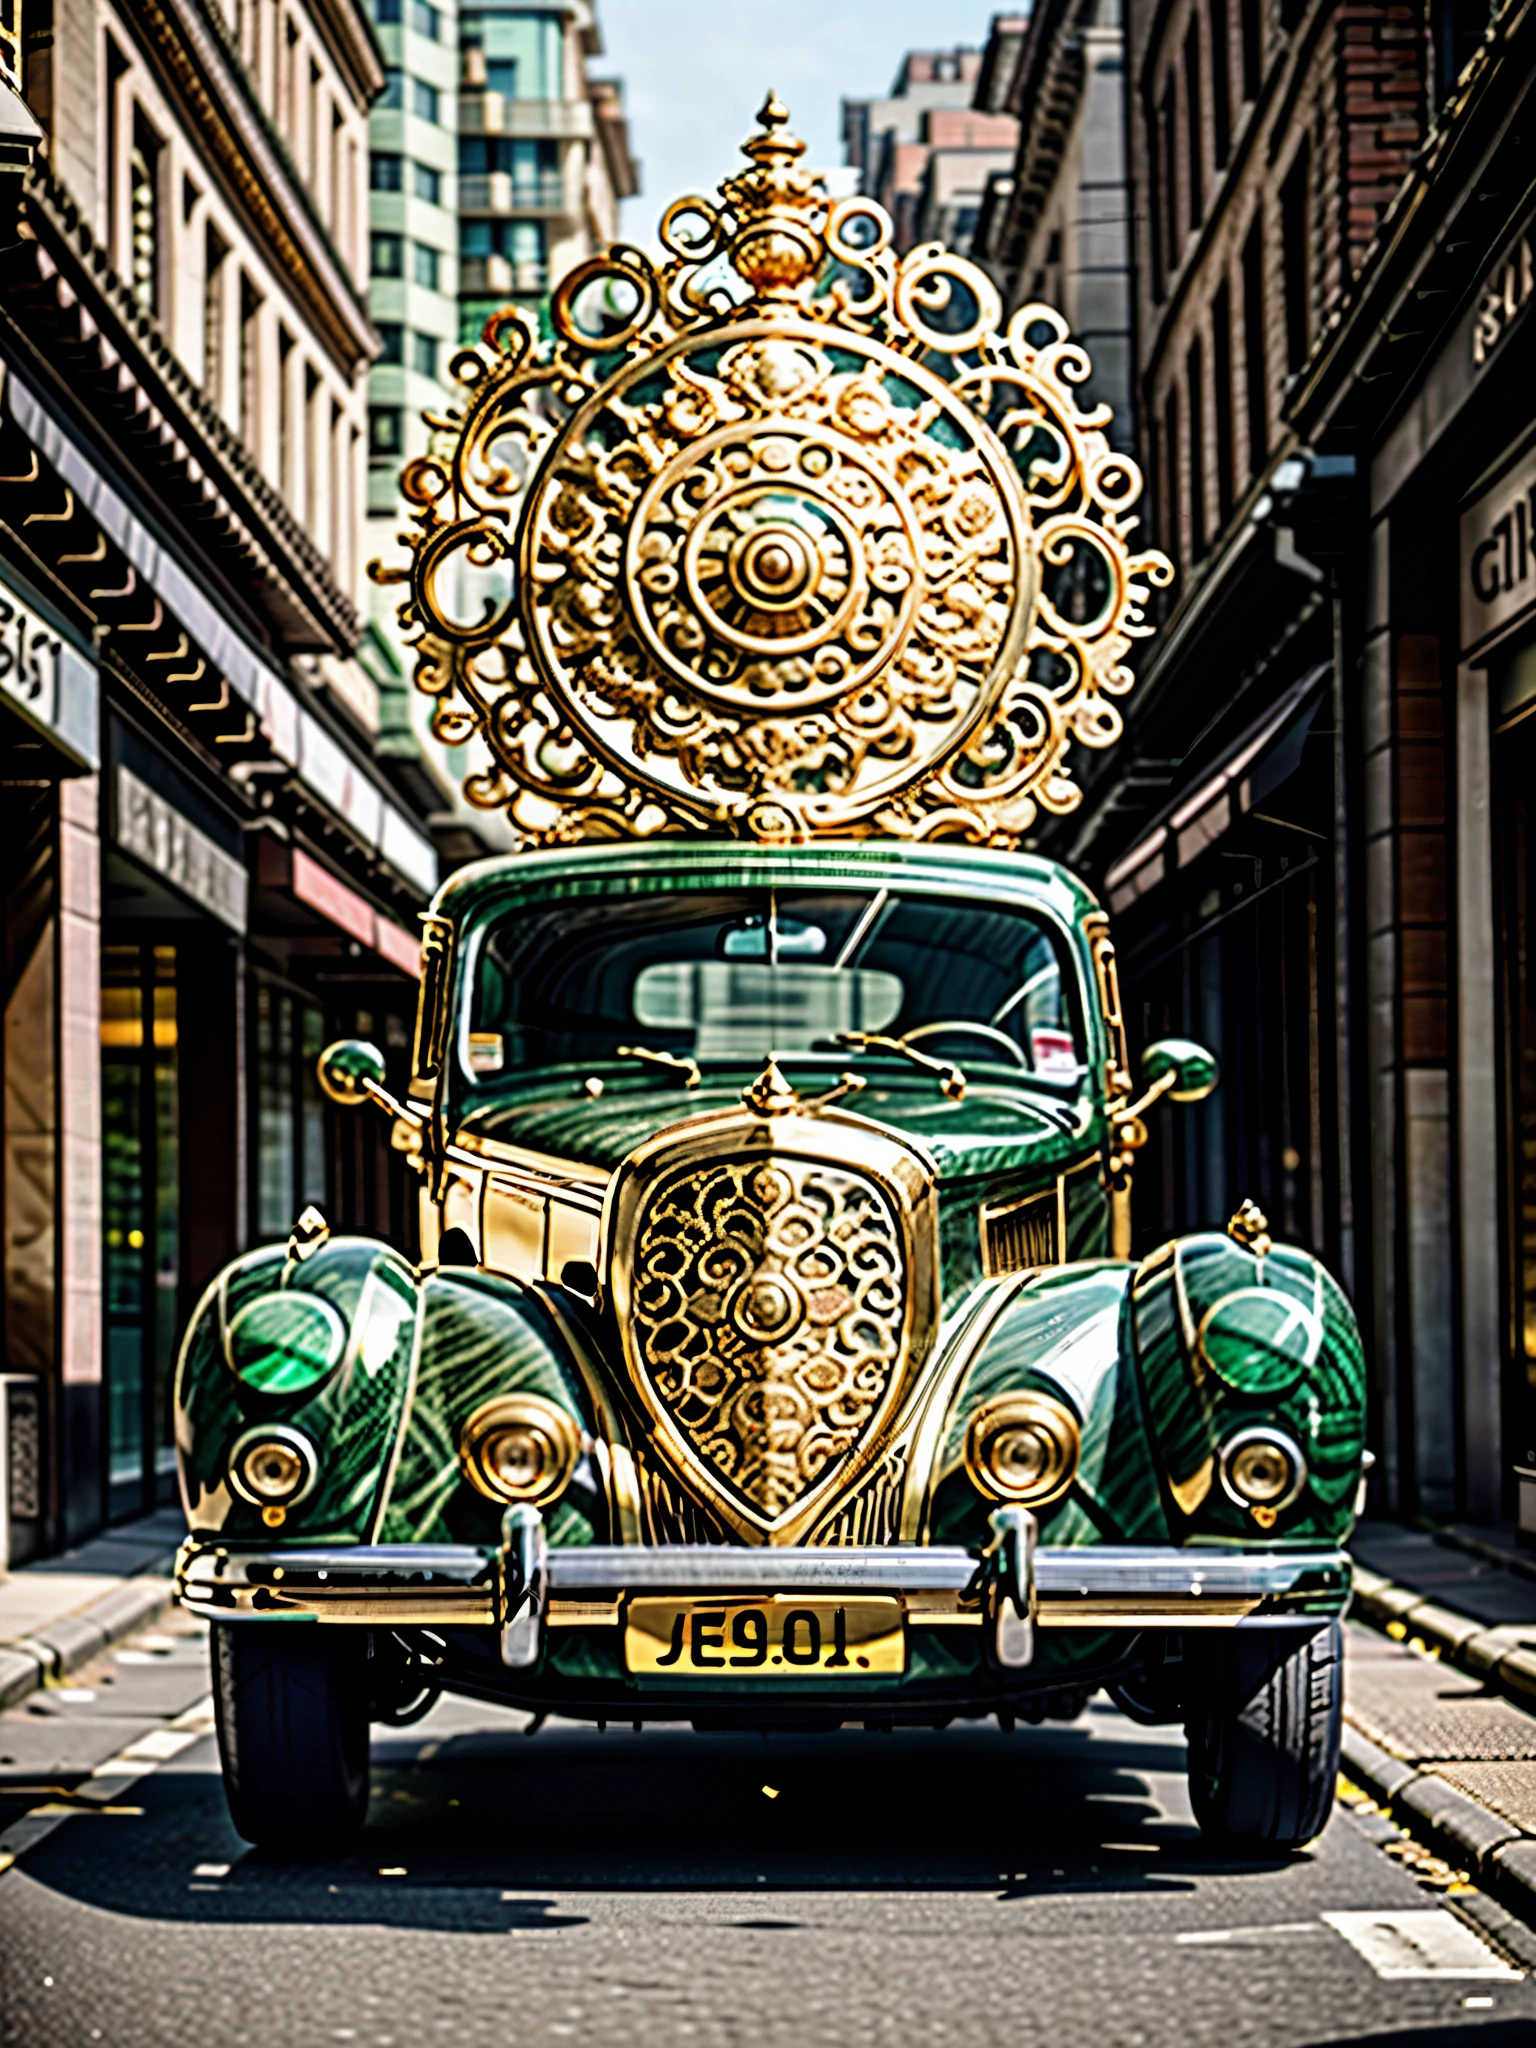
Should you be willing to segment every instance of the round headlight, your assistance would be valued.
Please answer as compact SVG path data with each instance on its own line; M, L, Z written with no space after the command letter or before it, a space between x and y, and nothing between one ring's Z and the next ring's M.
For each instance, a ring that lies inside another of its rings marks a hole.
M309 1292L282 1289L250 1301L231 1318L226 1336L227 1358L236 1375L249 1388L278 1398L309 1393L330 1375L344 1353L347 1333L342 1318L331 1303Z
M1004 1395L984 1405L972 1419L967 1438L965 1463L980 1492L995 1500L1040 1506L1063 1495L1075 1475L1080 1455L1079 1421L1063 1401L1039 1391Z
M1298 1496L1308 1474L1304 1457L1294 1440L1278 1429L1265 1426L1242 1430L1224 1445L1219 1463L1223 1487L1233 1501L1249 1510L1265 1527Z
M299 1431L278 1427L261 1427L248 1431L237 1440L230 1453L229 1472L231 1486L247 1503L264 1509L289 1508L313 1489L318 1467L314 1446Z
M565 1489L581 1454L581 1435L576 1422L552 1402L538 1395L525 1393L496 1398L473 1412L460 1436L460 1464L466 1478L487 1498L506 1503L551 1501Z

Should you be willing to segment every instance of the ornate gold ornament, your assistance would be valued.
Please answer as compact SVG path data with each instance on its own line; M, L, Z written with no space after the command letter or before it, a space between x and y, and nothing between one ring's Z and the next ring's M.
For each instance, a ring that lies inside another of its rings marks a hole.
M410 583L399 619L415 637L417 686L437 700L433 730L449 744L480 736L493 764L464 784L470 802L507 811L525 844L715 830L766 840L874 833L1010 844L1044 808L1065 813L1080 799L1064 760L1071 743L1112 744L1148 589L1172 577L1164 556L1129 549L1141 475L1105 438L1110 409L1081 412L1074 392L1091 367L1052 308L1028 304L1007 323L985 273L935 244L896 257L889 218L866 198L831 202L771 95L740 171L711 199L679 199L661 220L662 263L623 243L577 267L553 293L547 341L524 309L502 310L453 362L463 410L428 418L433 441L401 478L414 517L409 568L372 568L379 581Z
M603 1239L625 1250L610 1257L609 1285L630 1377L650 1423L654 1442L678 1475L739 1535L756 1542L794 1542L872 1461L932 1345L937 1294L937 1231L933 1164L913 1144L845 1112L810 1105L811 1114L789 1108L713 1112L671 1127L631 1156L614 1182Z

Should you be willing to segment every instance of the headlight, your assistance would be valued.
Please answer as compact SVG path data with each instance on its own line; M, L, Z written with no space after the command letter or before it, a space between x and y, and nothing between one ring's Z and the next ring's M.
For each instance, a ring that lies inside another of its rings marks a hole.
M1268 1425L1243 1430L1225 1442L1220 1456L1220 1476L1225 1490L1234 1502L1250 1511L1260 1526L1269 1527L1282 1509L1294 1502L1306 1480L1307 1466L1299 1446L1284 1432Z
M256 1391L278 1397L308 1394L327 1378L344 1354L347 1333L343 1320L331 1303L310 1292L280 1289L249 1302L231 1319L226 1336L226 1354L231 1368L245 1385Z
M282 1426L261 1426L244 1433L232 1447L229 1460L229 1483L240 1497L263 1510L263 1518L275 1526L281 1523L288 1509L312 1491L319 1467L314 1445L299 1431Z
M972 1419L967 1437L966 1465L979 1490L992 1499L1035 1506L1054 1500L1067 1490L1076 1472L1080 1454L1079 1421L1063 1401L1040 1391L1004 1395L984 1405Z
M459 1457L464 1476L486 1497L504 1503L549 1501L558 1496L568 1483L582 1451L581 1434L575 1422L554 1403L538 1395L524 1393L493 1399L474 1411L461 1432Z

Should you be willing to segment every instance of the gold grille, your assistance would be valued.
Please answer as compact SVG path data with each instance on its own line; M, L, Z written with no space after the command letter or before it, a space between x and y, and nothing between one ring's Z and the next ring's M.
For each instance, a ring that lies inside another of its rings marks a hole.
M635 1250L631 1339L661 1406L718 1486L765 1520L782 1516L864 1439L904 1361L908 1274L901 1225L885 1193L865 1175L823 1161L727 1158L679 1171L662 1184L645 1211Z
M1024 1269L1057 1264L1060 1260L1059 1196L1054 1190L1048 1194L1028 1199L1005 1208L982 1210L981 1230L984 1271L990 1278Z

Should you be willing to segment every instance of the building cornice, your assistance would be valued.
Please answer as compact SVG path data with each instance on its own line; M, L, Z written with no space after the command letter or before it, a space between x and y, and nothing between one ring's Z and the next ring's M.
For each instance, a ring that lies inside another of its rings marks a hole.
M158 327L110 266L70 194L39 163L29 176L24 195L25 220L32 237L3 256L5 312L53 374L64 379L73 402L95 420L106 439L135 455L149 493L179 513L208 555L264 617L272 638L285 645L344 650L354 645L361 627L355 609L334 580L329 563L241 442L183 367Z
M320 341L349 378L354 378L374 361L379 347L364 303L314 211L308 191L291 168L284 149L252 93L225 26L195 0L134 0L132 16L208 149L210 159L267 244L274 264L311 320Z

